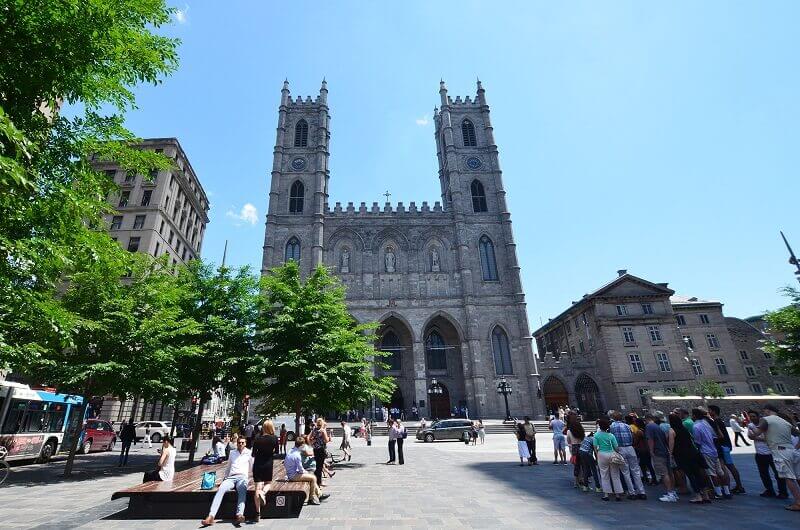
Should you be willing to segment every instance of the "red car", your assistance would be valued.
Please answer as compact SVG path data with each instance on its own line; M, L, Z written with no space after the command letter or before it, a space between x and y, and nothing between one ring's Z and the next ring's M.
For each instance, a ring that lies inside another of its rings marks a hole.
M109 422L103 420L91 419L86 421L82 434L80 446L81 452L84 454L94 450L113 450L117 436Z

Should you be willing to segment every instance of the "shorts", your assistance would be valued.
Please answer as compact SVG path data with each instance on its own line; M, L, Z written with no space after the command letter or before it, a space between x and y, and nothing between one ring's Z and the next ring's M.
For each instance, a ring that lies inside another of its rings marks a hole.
M554 448L560 450L565 450L566 444L566 438L565 436L560 434L556 434L553 438Z
M731 448L727 446L723 445L720 448L721 457L723 461L726 465L734 465L732 458L731 453Z
M705 454L702 454L703 458L707 466L706 472L708 476L715 477L720 477L724 476L724 472L721 464L718 457Z
M772 450L773 461L779 477L785 479L796 480L800 478L800 452L794 451L791 446L787 446L783 449Z
M657 455L653 455L651 461L653 467L657 475L662 476L668 476L670 470L668 457L664 456Z

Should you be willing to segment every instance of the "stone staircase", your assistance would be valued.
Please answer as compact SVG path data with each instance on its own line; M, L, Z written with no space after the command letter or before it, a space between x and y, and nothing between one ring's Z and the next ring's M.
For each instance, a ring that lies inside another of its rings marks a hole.
M486 434L515 434L515 423L505 423L499 420L483 422ZM384 422L373 424L372 436L387 436L387 428ZM415 438L418 428L418 421L404 422L409 438ZM535 427L537 433L549 433L549 422L545 421L532 421ZM333 433L333 437L342 437L342 428L338 424L333 427L329 427ZM584 429L588 432L594 431L595 427L595 422L582 422ZM350 424L353 428L361 424L355 422Z

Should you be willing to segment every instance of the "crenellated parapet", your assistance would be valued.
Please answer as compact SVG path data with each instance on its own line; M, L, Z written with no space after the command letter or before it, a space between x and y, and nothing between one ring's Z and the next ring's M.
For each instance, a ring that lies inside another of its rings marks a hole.
M387 202L381 207L378 202L373 202L370 208L366 202L361 202L357 208L353 202L348 202L346 206L342 206L342 202L336 202L332 210L328 204L325 205L325 215L338 218L353 217L363 218L364 217L390 216L394 217L401 216L416 217L430 215L439 217L443 214L450 215L442 207L441 203L437 200L431 207L427 201L423 201L418 208L417 203L413 201L406 207L403 202L398 202L395 206L391 203Z

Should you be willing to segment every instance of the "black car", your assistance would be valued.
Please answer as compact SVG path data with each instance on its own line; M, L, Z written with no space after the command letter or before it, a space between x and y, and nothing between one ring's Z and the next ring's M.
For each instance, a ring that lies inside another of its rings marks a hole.
M449 419L437 421L425 429L419 429L416 434L417 440L428 442L432 442L435 440L458 440L462 441L469 440L472 429L472 421L467 419Z

